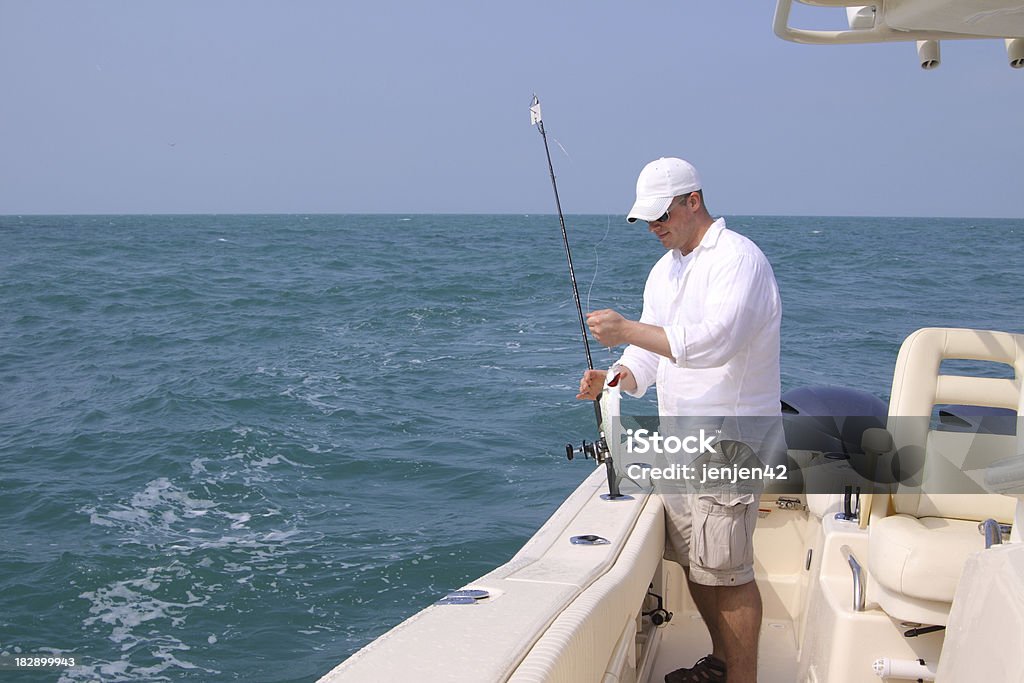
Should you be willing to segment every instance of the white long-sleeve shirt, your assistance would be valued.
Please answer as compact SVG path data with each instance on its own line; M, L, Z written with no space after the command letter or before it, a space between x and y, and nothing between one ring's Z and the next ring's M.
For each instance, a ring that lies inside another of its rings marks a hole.
M637 380L637 391L630 395L641 397L653 382L657 384L659 412L662 416L759 416L780 414L780 341L781 301L773 271L765 255L751 240L726 228L724 218L716 219L695 250L684 256L678 249L670 250L653 267L646 282L641 322L665 328L673 360L630 344L618 362L630 368Z

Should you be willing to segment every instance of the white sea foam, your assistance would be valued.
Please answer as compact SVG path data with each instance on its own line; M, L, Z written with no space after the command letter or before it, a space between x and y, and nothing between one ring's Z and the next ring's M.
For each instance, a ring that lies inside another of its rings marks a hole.
M62 681L96 680L119 681L172 680L163 673L171 669L200 669L211 674L219 674L214 670L206 669L180 658L176 653L188 651L190 647L167 631L183 629L188 611L206 606L211 599L198 586L196 592L186 591L186 602L156 596L168 585L189 576L191 572L181 563L173 562L165 567L153 567L146 569L143 575L130 579L111 582L94 590L81 593L79 597L90 602L89 617L83 620L83 627L107 631L107 638L124 654L120 660L89 662L65 672ZM132 665L132 659L141 655L146 660L158 659L160 663L146 666Z
M231 586L242 586L246 592L268 590L263 577L282 575L290 568L286 558L289 543L311 539L293 524L272 529L252 529L282 515L280 510L270 507L260 510L231 510L231 501L218 502L185 490L164 476L150 481L125 504L116 504L105 510L98 506L86 510L92 523L119 531L127 541L161 547L161 553L173 557L167 566L151 567L132 577L115 580L78 595L91 604L81 626L112 642L123 655L118 661L97 660L67 672L62 680L146 681L173 680L180 677L180 671L198 669L213 676L221 672L204 668L183 654L195 646L216 644L217 636L202 636L199 642L187 643L176 636L189 632L189 614L223 610L226 604L213 602ZM211 583L207 577L211 571L224 577L223 581ZM232 560L219 551L230 549ZM193 559L194 554L211 552L198 559ZM181 526L185 518L192 520L188 527ZM276 582L269 589L278 590Z
M148 483L144 489L131 497L130 505L116 504L103 511L100 506L83 507L80 511L89 515L90 524L120 530L126 541L149 546L162 546L166 549L188 554L198 550L224 548L233 546L250 547L287 543L302 535L294 523L268 530L250 528L254 522L281 517L281 510L272 507L232 510L230 501L220 503L200 497L194 497L165 478L159 478ZM269 467L285 464L299 467L281 455L256 463L254 473Z
M226 517L232 521L230 528L233 529L237 529L244 528L247 522L251 521L251 514L246 512L241 513L224 513Z

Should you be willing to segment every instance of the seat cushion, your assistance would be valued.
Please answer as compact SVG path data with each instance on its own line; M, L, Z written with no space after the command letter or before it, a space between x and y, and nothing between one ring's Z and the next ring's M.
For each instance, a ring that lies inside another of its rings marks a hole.
M907 515L898 514L872 521L869 542L869 567L872 578L888 590L916 599L951 603L966 560L970 554L985 549L984 537L978 530L978 522L932 517L917 518Z

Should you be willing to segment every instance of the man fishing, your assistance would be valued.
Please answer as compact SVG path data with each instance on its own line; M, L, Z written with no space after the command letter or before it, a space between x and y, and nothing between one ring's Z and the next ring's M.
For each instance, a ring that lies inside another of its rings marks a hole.
M636 398L656 383L661 422L692 416L774 417L780 415L780 338L781 302L775 277L767 258L751 240L728 229L723 218L714 219L708 212L699 175L692 165L679 158L661 158L646 165L637 179L636 200L626 219L631 223L643 219L668 252L651 269L645 285L642 316L635 322L610 309L593 311L585 318L590 332L605 347L629 344L611 371L620 374L619 387ZM756 683L758 637L762 619L762 600L754 579L752 537L760 495L731 487L715 493L665 495L666 527L666 556L684 566L690 592L712 637L713 651L689 668L673 671L665 677L666 683L719 683ZM608 372L601 370L586 370L576 398L594 400L600 396Z

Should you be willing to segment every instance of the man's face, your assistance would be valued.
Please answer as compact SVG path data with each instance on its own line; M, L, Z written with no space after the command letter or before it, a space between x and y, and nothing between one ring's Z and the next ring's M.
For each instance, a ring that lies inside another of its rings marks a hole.
M698 226L690 193L681 197L674 198L668 209L668 216L666 220L656 220L648 223L649 229L659 240L666 249L680 249L685 255L696 248L698 241L695 239L698 231Z

